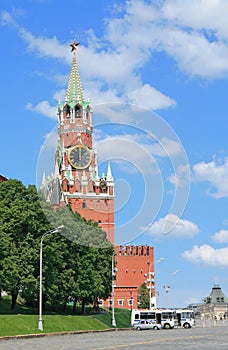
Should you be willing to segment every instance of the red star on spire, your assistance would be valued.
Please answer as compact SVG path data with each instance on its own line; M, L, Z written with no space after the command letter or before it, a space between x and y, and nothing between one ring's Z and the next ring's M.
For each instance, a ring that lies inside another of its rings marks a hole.
M75 38L73 44L68 45L72 47L71 52L74 52L72 51L77 50L77 47L80 43L76 41L76 40Z

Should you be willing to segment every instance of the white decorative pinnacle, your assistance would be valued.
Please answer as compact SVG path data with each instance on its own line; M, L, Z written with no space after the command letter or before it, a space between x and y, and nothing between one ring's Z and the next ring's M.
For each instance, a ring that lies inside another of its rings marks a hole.
M112 182L113 180L113 178L111 170L110 161L108 163L107 176L107 180L108 182Z
M46 185L46 176L44 171L43 173L42 182L42 186Z
M55 170L54 174L55 178L59 177L59 167L57 159L56 158L55 166Z

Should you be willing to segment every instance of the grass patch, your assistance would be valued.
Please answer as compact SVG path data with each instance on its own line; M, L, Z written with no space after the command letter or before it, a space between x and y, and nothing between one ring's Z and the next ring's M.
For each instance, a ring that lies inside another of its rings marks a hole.
M11 302L9 297L0 298L0 336L20 335L29 334L36 334L41 332L38 329L38 311L26 306L22 303L18 303L14 311L10 310ZM74 315L48 314L44 313L43 318L43 323L44 333L86 330L99 330L111 328L112 312L107 312L105 313L93 314L88 316ZM130 327L130 311L123 309L115 309L115 319L118 328L126 328Z
M123 309L115 309L115 316L116 324L118 328L129 328L131 323L131 314L129 310ZM112 318L112 314L110 311L109 313L103 314L98 314L94 315L94 317L104 323L110 327L112 327L111 324Z
M73 331L84 330L98 330L110 328L107 325L96 319L92 316L77 316L49 315L45 315L43 318L43 323L44 333L55 332ZM38 315L0 315L0 336L14 335L29 334L34 334L41 333L38 329Z

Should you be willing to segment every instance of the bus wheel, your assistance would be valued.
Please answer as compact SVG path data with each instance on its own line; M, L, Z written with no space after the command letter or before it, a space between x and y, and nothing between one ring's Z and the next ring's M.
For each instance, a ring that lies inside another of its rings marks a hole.
M165 329L170 329L171 328L170 325L171 324L165 323L164 326Z
M190 324L188 323L184 323L183 327L187 329L188 328L190 328Z

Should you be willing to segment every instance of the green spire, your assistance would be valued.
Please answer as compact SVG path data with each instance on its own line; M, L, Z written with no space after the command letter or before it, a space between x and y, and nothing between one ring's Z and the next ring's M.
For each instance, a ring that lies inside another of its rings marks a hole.
M68 86L66 97L66 101L68 104L72 104L73 103L74 105L79 102L81 105L84 101L84 96L82 88L82 86L79 73L77 64L76 59L76 52L74 52L74 54L72 64Z

